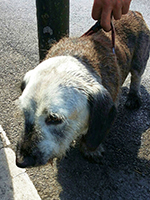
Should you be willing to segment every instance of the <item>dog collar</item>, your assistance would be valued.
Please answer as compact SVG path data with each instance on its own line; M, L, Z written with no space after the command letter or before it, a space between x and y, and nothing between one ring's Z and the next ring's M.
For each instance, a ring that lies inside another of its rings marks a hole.
M98 32L101 28L102 30L102 27L99 20L85 33L80 37L87 36L93 35L91 34ZM113 23L111 19L111 29L112 43L112 49L114 55L115 53L115 28Z

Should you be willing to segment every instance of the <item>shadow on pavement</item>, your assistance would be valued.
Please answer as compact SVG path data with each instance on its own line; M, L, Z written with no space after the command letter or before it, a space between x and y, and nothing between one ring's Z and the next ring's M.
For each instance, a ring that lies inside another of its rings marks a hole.
M13 187L10 173L8 165L7 160L5 153L5 151L3 147L1 148L0 146L0 199L3 200L11 200L15 199L12 197L14 196L13 193ZM1 144L1 140L0 138L0 142Z
M100 199L104 200L131 199L142 200L150 198L150 190L149 186L150 182L150 116L150 96L144 87L141 85L141 91L143 104L139 110L131 111L126 109L124 105L128 90L126 86L122 90L122 95L120 101L118 116L113 127L104 144L105 151L105 155L103 159L103 164L98 164L90 163L84 159L77 148L72 149L68 154L58 165L58 181L62 187L62 191L60 194L60 200L85 200L93 200Z

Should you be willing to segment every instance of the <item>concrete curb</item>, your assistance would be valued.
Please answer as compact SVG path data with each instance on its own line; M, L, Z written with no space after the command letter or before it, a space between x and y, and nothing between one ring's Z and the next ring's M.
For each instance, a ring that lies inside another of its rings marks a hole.
M1 200L21 200L19 199L24 200L41 200L40 196L39 196L37 191L35 187L27 174L25 169L21 169L16 166L15 161L15 154L13 150L8 146L10 143L4 131L0 125L0 192Z

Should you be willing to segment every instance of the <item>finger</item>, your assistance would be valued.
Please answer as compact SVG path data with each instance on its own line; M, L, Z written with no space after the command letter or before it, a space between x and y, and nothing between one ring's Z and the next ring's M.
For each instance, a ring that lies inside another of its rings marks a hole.
M95 20L99 20L101 15L101 9L95 8L93 8L92 13L92 18Z
M111 17L112 9L110 8L103 8L101 16L101 25L106 32L107 30L107 32L111 30Z
M122 6L122 1L118 0L120 1L117 1L113 9L113 13L114 19L119 20L121 18L122 14L122 8L123 4Z
M92 17L94 20L99 20L101 15L101 5L99 3L97 3L97 1L94 1L93 8L92 8ZM98 2L99 2L99 1Z
M124 4L124 6L122 8L122 14L127 14L128 13L131 1L132 0L127 1L129 2L125 1Z
M113 15L115 20L117 20L121 19L122 13L122 7L117 9L116 7L113 11Z

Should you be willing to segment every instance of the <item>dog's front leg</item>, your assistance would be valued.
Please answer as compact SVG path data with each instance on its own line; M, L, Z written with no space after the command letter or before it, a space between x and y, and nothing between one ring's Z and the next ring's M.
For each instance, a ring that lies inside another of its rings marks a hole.
M80 151L84 154L82 155L90 161L90 162L101 163L102 163L102 159L104 155L105 151L103 147L103 144L100 144L96 150L94 151L89 150L85 144L85 143L82 142L80 146Z

